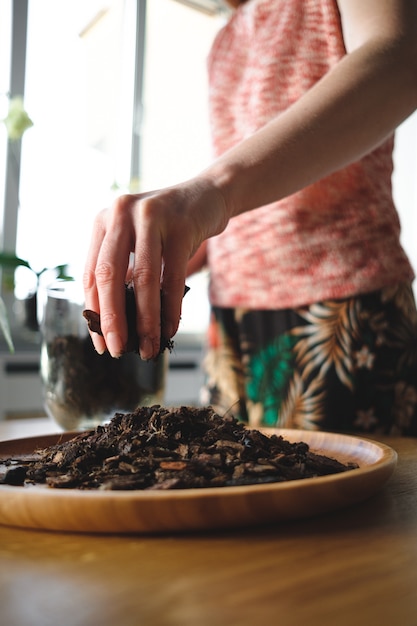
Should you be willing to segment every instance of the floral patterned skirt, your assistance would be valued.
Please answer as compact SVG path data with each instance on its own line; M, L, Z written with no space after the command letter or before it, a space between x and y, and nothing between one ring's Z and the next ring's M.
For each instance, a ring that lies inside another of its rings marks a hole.
M253 427L262 426L348 432L417 436L417 313L411 285L402 284L379 291L341 300L329 300L296 309L255 311L239 309L213 308L208 336L208 347L204 362L207 380L201 396L203 404L210 404L221 414L229 413Z

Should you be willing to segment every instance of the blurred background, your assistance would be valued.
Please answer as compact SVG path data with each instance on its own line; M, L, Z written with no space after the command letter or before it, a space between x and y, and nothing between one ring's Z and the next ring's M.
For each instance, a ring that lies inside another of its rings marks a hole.
M13 273L2 271L1 293L9 311L16 350L13 355L0 340L0 419L43 413L39 377L39 332L26 324L28 298L55 276L55 267L65 264L67 273L80 279L95 214L125 191L143 191L175 183L193 175L206 166L211 160L207 105L206 60L213 38L228 14L221 0L16 0L0 0L0 119L7 119L11 105L19 97L31 124L20 138L10 139L10 128L0 123L0 252L13 254L26 261L30 267L20 266ZM182 320L168 374L167 403L197 403L201 377L200 363L204 348L204 334L208 318L207 277L204 273L189 280L191 289L184 300ZM394 191L402 223L404 247L417 269L417 175L417 118L415 114L398 130L395 157ZM41 316L42 298L37 298L37 315Z

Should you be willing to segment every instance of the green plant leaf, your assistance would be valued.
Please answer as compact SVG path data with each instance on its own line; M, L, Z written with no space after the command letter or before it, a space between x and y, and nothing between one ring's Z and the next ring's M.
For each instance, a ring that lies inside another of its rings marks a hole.
M3 334L10 351L10 352L14 353L14 346L10 330L7 313L6 307L4 301L0 296L0 328Z
M22 96L17 96L10 99L9 104L9 109L7 117L3 121L6 127L9 139L12 140L19 140L27 129L33 126L33 122L24 108Z
M23 266L32 269L28 261L24 260L17 256L13 253L5 252L0 252L0 266L10 269L15 269L18 267Z
M55 271L57 275L56 277L57 279L68 280L73 280L73 277L71 276L67 273L68 265L69 264L60 264L62 265L58 265L53 268L44 268L39 272L37 274L38 278L45 272L51 269Z

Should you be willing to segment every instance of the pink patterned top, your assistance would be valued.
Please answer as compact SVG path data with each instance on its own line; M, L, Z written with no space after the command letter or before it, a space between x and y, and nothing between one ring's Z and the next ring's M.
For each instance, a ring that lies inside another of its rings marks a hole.
M378 289L400 281L412 281L414 273L399 242L400 224L392 199L391 186L393 137L366 157L285 199L233 218L224 232L208 241L208 259L210 271L210 301L216 306L261 309L291 308L330 298L341 298ZM336 0L247 0L234 14L215 39L208 61L211 101L211 119L215 154L220 155L284 110L314 84L346 53Z

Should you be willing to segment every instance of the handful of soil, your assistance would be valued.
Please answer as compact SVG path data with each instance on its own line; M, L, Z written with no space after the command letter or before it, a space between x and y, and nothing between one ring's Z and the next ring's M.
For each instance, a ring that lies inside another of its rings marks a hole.
M9 468L1 482L10 485L23 485L29 483L42 483L54 488L100 489L111 490L160 490L219 487L288 481L316 477L357 469L357 464L344 464L334 459L314 453L305 442L291 443L277 435L268 436L256 430L249 429L232 417L221 417L210 407L200 408L192 407L164 408L159 405L140 408L129 414L115 414L109 423L88 432L81 433L69 440L35 452L34 456L8 460Z
M128 330L128 338L125 350L127 352L138 352L139 339L136 327L136 306L134 290L132 286L125 284L125 305ZM102 335L102 333L99 314L91 310L87 309L83 311L83 315L87 322L88 326L91 331ZM167 349L171 352L174 344L172 340L165 338L161 333L160 342L160 349L159 353L161 354ZM189 291L189 287L185 286L184 295ZM161 323L162 321L162 305L161 307ZM162 291L161 293L161 302L162 300Z

